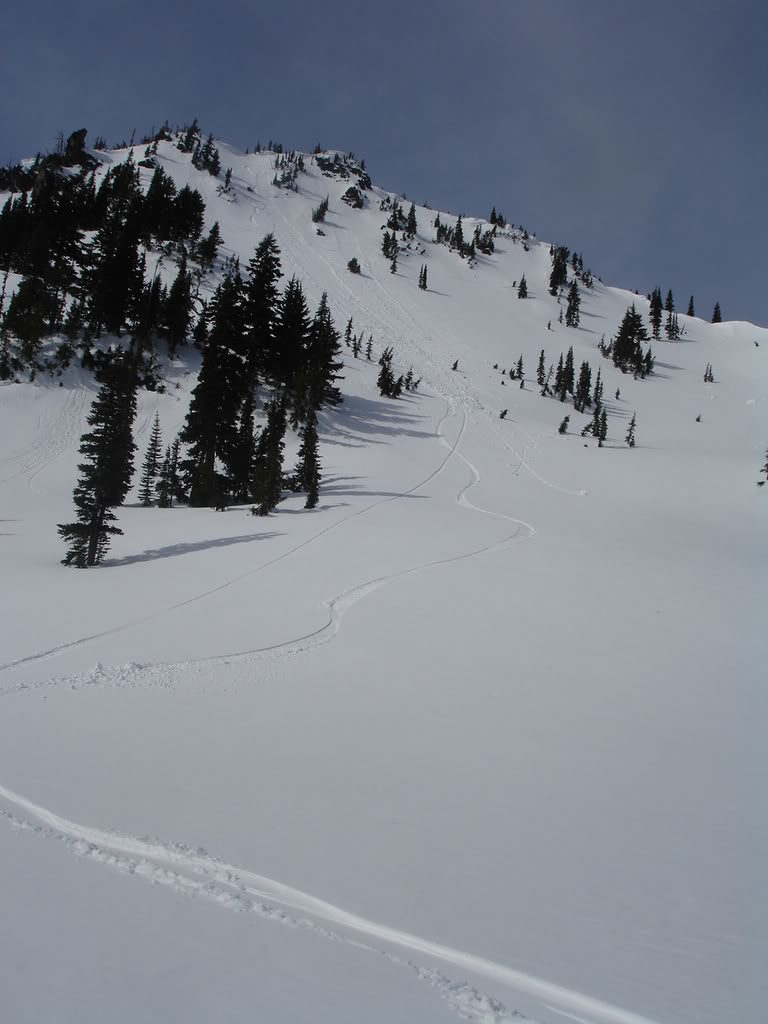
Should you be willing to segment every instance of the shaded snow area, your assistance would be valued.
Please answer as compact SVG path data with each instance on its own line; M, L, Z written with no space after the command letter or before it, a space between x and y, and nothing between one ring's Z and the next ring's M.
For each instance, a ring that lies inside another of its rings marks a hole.
M361 211L339 201L350 182L323 176L309 158L296 194L273 186L273 156L220 151L234 181L229 197L168 143L158 157L174 181L201 189L208 227L219 220L226 254L248 260L264 234L275 232L286 280L300 276L312 309L326 290L337 326L374 335L374 361L345 354L344 404L319 414L322 479L319 508L305 512L303 495L288 495L271 517L254 518L247 509L140 508L134 484L105 564L87 572L64 567L56 524L71 520L79 441L96 388L91 375L77 368L0 389L0 1020L10 1022L282 1022L286 1024L502 1024L523 1018L546 1024L744 1024L764 1020L768 998L765 626L767 488L756 487L768 442L768 331L741 323L710 324L680 315L682 340L653 342L657 373L642 381L620 373L596 348L613 335L632 300L647 320L647 299L599 283L582 291L581 327L560 325L558 301L549 295L550 245L499 235L495 252L471 265L433 240L435 211L416 207L421 248L401 251L396 275L380 252L383 191L371 190ZM541 348L548 366L570 347L604 377L609 431L604 448L579 433L590 416L540 394L534 377ZM141 460L156 411L167 444L183 423L199 362L189 348L161 367L166 393L140 392L135 434ZM375 359L391 344L398 373L412 366L422 385L394 402L378 395ZM310 211L328 194L331 208L318 236ZM637 447L623 444L632 412L637 413ZM507 375L522 353L526 388ZM512 286L525 272L529 299ZM430 288L416 287L424 263Z

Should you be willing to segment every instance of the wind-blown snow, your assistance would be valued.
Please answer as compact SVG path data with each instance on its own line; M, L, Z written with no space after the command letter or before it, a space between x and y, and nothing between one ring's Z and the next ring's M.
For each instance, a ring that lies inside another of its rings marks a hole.
M231 510L144 509L131 497L106 565L88 573L64 568L56 524L71 518L78 444L96 385L83 371L0 387L0 909L0 982L8 1021L269 1020L300 1022L511 1020L708 1024L764 1018L768 840L764 778L766 489L754 486L765 457L768 331L745 324L712 325L681 315L682 341L654 343L657 373L643 382L621 374L597 352L632 300L647 314L646 299L600 284L582 292L582 327L565 329L548 290L549 246L504 238L472 268L432 240L434 211L417 208L421 251L401 254L395 276L381 253L377 190L359 212L339 202L348 185L308 166L297 195L274 188L272 158L221 149L223 167L233 166L234 202L168 144L159 145L164 168L205 194L208 226L218 218L227 251L246 261L267 230L277 235L285 277L299 275L314 306L326 289L339 328L348 320L423 378L420 390L395 402L378 397L375 365L345 353L344 405L321 414L322 505L311 513L292 495L266 520ZM603 374L610 424L606 448L578 436L586 417L538 393L534 378L540 348L552 364L570 345ZM190 353L164 369L167 393L142 393L135 434L143 451L157 410L166 443L182 424L197 367ZM319 237L309 212L328 193L331 209ZM527 388L500 376L523 354ZM638 446L629 451L622 438L636 410ZM519 301L512 285L524 272L531 298ZM428 264L429 291L415 286L421 264ZM556 426L570 411L571 433L559 437ZM362 275L345 270L356 255ZM711 362L716 383L701 380Z

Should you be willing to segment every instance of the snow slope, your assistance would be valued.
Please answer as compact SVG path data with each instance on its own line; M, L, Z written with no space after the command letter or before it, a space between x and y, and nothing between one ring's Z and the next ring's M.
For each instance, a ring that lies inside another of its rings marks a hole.
M381 253L380 189L359 212L339 201L349 182L325 177L309 162L297 195L272 186L273 157L220 149L235 186L229 198L170 144L160 144L161 163L177 182L199 188L230 252L246 261L267 230L278 238L285 277L300 276L313 306L326 289L338 327L348 320L423 378L419 391L394 403L377 395L375 364L346 356L343 406L321 414L322 506L310 514L293 495L266 521L244 510L141 509L129 499L107 564L92 573L64 569L55 524L70 517L78 444L95 386L83 372L0 387L0 907L0 979L8 1021L383 1021L513 1020L707 1024L764 1019L768 843L764 783L766 490L755 487L766 444L768 331L738 322L713 325L682 316L683 340L654 344L658 372L644 382L622 375L596 351L637 296L600 284L583 291L581 328L559 326L557 301L548 295L549 245L503 239L472 268L432 240L434 211L416 207L422 251L401 254L395 276ZM605 378L610 440L602 450L578 435L587 418L539 394L533 377L541 347L553 363L569 345ZM165 371L167 393L142 393L135 434L142 450L156 410L167 441L183 422L197 364L185 354ZM327 193L331 209L320 237L309 213ZM500 376L523 354L527 387ZM622 438L636 410L638 446L627 450ZM518 301L512 283L526 273L531 298ZM429 291L415 286L421 264L428 264ZM556 432L570 411L571 434ZM362 275L345 270L356 255ZM711 362L716 383L701 380Z

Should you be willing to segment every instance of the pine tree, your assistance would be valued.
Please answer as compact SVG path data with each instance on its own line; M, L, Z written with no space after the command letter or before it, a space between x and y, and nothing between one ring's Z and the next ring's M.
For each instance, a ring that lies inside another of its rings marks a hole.
M652 337L656 339L660 338L660 331L663 308L661 293L661 289L657 286L653 291L650 302L650 312L649 317L652 330Z
M630 448L635 446L636 413L634 413L630 421L625 439L625 441Z
M680 332L677 313L673 311L668 312L665 327L667 339L673 341L678 340L680 336Z
M602 446L607 437L607 416L605 408L602 408L600 416L600 423L598 437L598 442L599 446Z
M397 263L398 247L396 239L391 247L391 254L390 273L394 275L397 273Z
M526 279L524 274L519 283L517 294L518 299L524 299L528 297L528 292Z
M163 508L168 508L172 506L172 495L170 482L171 472L171 449L170 446L166 448L165 456L158 475L158 479L156 487L156 495L158 507Z
M73 494L77 513L77 522L58 525L58 532L70 546L62 564L84 568L98 564L108 549L110 537L123 532L112 524L117 520L112 509L122 504L129 489L134 467L133 458L136 448L131 434L136 410L136 377L132 359L119 354L104 371L104 381L93 403L87 422L92 429L82 436L79 450L86 460L78 466L81 475Z
M461 256L465 251L465 246L463 234L462 218L459 215L453 234L453 240L451 248L455 248Z
M591 405L591 369L587 361L583 361L580 368L580 371L574 395L574 407L576 411L583 412L588 405Z
M689 301L687 315L691 317L695 317L694 301L694 297L692 294Z
M559 434L563 435L567 433L570 417L569 415L566 415L561 422L558 429Z
M562 385L564 390L572 395L574 391L575 379L574 355L572 346L570 346L566 356L563 371L563 380Z
M178 435L174 441L173 445L168 447L158 475L158 480L156 491L158 506L162 508L169 508L173 507L174 500L181 498L183 494L178 474L180 447L180 441Z
M319 498L319 484L321 479L318 446L317 418L315 410L311 409L302 432L302 442L299 450L296 476L302 489L307 491L305 509L312 509L317 506Z
M427 290L427 266L423 265L420 272L419 281L419 288L422 290Z
M256 450L253 496L257 503L256 513L265 517L276 508L281 499L284 440L287 423L286 401L283 395L276 395L266 404L267 423L259 438Z
M721 311L719 302L716 302L714 308L712 319L711 323L722 323L722 318Z
M552 269L550 277L549 289L551 296L557 296L559 289L567 283L568 263L569 251L567 247L562 246L558 246L551 249Z
M233 504L242 504L248 501L251 497L256 447L254 420L254 401L252 392L248 392L243 400L238 419L236 432L232 440L227 461L229 473L229 489Z
M301 403L303 385L302 374L306 366L307 352L310 337L311 321L301 282L293 276L288 283L278 305L275 328L275 357L272 372L272 379L284 392L287 401L292 402L295 413L303 414Z
M305 362L298 375L294 401L294 414L298 422L303 420L308 410L318 411L325 406L336 406L342 402L342 395L335 381L342 379L339 371L344 367L340 357L342 351L339 333L336 329L329 309L327 295L324 291L310 327L304 355ZM361 345L355 336L353 343L353 351L356 356Z
M673 313L675 310L675 306L671 289L669 289L667 295L664 306L664 311L668 313Z
M366 350L365 352L366 360L371 361L372 357L373 349L373 342L372 335L369 335L368 341L366 345Z
M143 507L150 507L155 487L154 482L158 472L158 465L161 447L161 433L158 413L156 413L142 470L139 494L139 498Z
M598 366L598 370L592 400L595 406L596 414L600 412L602 408L603 389L603 385L600 368Z
M564 362L562 353L561 352L559 359L555 376L554 390L555 394L560 396L561 401L565 401L566 389L564 386Z
M247 373L248 385L251 389L257 385L260 379L268 379L275 383L279 372L275 340L276 325L279 301L278 282L282 275L279 249L273 234L269 233L261 240L248 264L245 286L244 307L245 326L247 338Z
M377 386L382 396L387 397L394 397L395 379L392 369L393 349L390 347L385 347L379 360L379 364L381 368L377 380Z
M645 375L641 343L648 340L647 333L641 317L637 311L633 303L625 314L613 343L613 363L625 372L631 368L637 373Z
M176 279L172 284L162 308L161 321L168 339L169 354L173 357L177 347L185 344L192 323L192 311L191 276L187 270L186 251L183 250Z
M516 366L516 375L517 379L523 381L524 377L524 370L523 359L522 354L518 360Z
M415 209L415 205L412 203L410 207L407 219L406 234L413 239L417 232L417 223Z
M227 463L234 448L237 429L237 418L245 387L243 288L239 275L228 275L217 289L211 301L208 312L211 325L205 345L197 384L193 392L181 438L190 448L182 466L191 505L217 507L221 502L226 486L226 481L216 467L217 458Z
M576 279L574 278L571 283L568 294L566 315L565 320L566 325L572 327L578 327L580 320L580 298L578 286Z
M537 369L537 383L540 388L544 385L546 372L545 367L545 353L543 348L540 353Z
M206 238L200 241L197 248L197 257L202 266L207 269L213 266L215 261L218 249L222 242L222 238L218 221L215 221Z

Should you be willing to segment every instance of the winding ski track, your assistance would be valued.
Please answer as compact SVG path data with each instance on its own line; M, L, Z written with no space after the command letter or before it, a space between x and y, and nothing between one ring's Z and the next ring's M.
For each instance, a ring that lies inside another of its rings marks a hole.
M65 843L74 852L186 894L207 898L229 909L256 911L260 916L307 929L317 935L350 944L381 955L416 972L419 977L434 984L462 1017L479 1021L510 1021L519 1016L465 983L456 984L442 974L409 959L413 953L544 1001L558 1011L587 1014L599 1024L655 1024L647 1017L496 962L430 940L366 918L283 883L217 859L203 849L108 831L71 821L0 785L0 799L14 810L0 812L10 824ZM405 952L407 959L390 953L389 945Z

